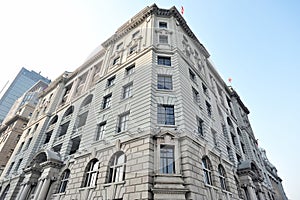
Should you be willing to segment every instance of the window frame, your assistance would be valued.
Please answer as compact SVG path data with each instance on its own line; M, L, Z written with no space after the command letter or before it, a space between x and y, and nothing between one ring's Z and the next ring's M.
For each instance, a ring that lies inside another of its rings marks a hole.
M204 120L203 120L199 117L197 115L197 132L199 136L204 137Z
M171 58L170 56L162 56L158 55L157 58L157 64L163 66L169 66L170 67L172 65Z
M107 122L105 121L100 123L97 125L96 139L95 137L96 142L97 141L102 140L105 134L106 126Z
M206 156L202 158L202 166L204 179L204 183L208 185L213 185L212 178L212 170L211 163L208 157Z
M168 27L168 23L164 21L159 21L158 26L158 27L162 29L163 28L167 29Z
M95 187L96 185L98 173L99 172L100 162L98 159L94 159L90 161L87 166L84 175L84 179L82 187Z
M112 64L114 66L120 63L120 56L118 56L114 58Z
M122 89L123 90L122 93L122 99L126 99L131 97L132 95L133 85L132 81L131 83L129 83L123 86Z
M158 104L157 109L157 123L161 125L175 125L175 107L174 105L162 104ZM170 108L172 109L171 112L166 109Z
M116 153L111 157L110 162L108 168L108 176L107 183L116 183L121 182L125 180L126 170L125 172L126 164L126 156L124 152L120 151ZM122 159L120 158L123 157Z
M119 115L118 119L118 123L117 132L118 133L124 132L128 130L128 125L130 112L129 111L124 113L120 115Z
M164 90L173 90L173 86L172 75L170 75L158 74L157 77L157 89Z
M125 68L125 76L129 76L133 74L134 72L135 74L135 64L133 64Z
M106 109L110 108L111 104L112 97L112 93L110 93L106 95L103 97L102 109Z
M163 174L174 174L176 173L175 166L175 149L174 145L169 145L161 144L160 147L160 173ZM170 151L171 149L171 153Z
M106 87L110 87L114 85L115 83L116 76L115 75L107 79L107 82Z
M70 171L71 170L67 169L65 170L64 170L61 176L59 185L57 192L58 193L64 193L66 190L70 176Z
M228 191L228 189L226 181L226 172L224 167L220 164L218 166L218 174L221 188L224 190Z

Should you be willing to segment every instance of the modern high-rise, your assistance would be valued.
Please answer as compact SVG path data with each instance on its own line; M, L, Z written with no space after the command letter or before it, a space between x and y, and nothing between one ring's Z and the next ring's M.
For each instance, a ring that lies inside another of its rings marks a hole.
M19 97L20 97L29 89L36 83L40 80L41 80L46 83L50 83L49 79L44 77L38 73L34 71L30 71L24 68L21 68L21 69L13 81L7 89L0 98L0 124L1 124L12 106Z
M155 4L142 10L123 25L95 51L91 54L87 60L72 73L64 73L51 83L47 89L41 94L39 102L25 129L19 142L0 179L0 198L9 200L42 199L69 200L73 199L124 200L150 199L159 200L216 200L223 199L271 200L275 200L275 190L271 182L253 131L248 118L249 111L235 90L227 85L218 73L210 60L210 55L194 34L182 16L175 7L168 9L158 8ZM26 144L31 139L29 147L24 149L22 144ZM32 130L39 124L35 132L28 130Z
M16 146L22 134L25 127L26 127L29 120L38 102L39 97L39 93L43 91L48 85L48 84L42 81L39 81L34 85L19 98L15 102L8 113L0 127L0 176L5 166ZM26 147L29 146L31 139L26 145Z

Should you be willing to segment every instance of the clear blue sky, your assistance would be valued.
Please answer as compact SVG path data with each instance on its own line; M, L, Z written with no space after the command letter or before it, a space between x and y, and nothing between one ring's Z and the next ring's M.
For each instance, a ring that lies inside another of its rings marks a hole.
M184 17L190 27L198 38L209 51L218 71L225 80L232 77L232 84L250 111L250 120L260 146L266 149L269 159L277 168L279 174L283 180L284 187L289 199L296 200L300 199L299 184L300 177L298 170L300 163L299 148L298 143L300 139L298 128L300 108L300 85L298 81L300 73L300 62L299 58L300 46L300 1L245 0L241 1L232 0L166 1L155 1L158 7L167 8L175 6L179 9L183 5L185 9ZM64 71L72 71L78 67L91 52L95 48L115 32L117 28L147 5L152 5L154 1L130 0L126 1L73 0L58 0L46 1L32 0L20 1L0 1L0 22L1 26L0 37L0 90L6 82L12 80L21 67L25 67L37 71L53 80Z

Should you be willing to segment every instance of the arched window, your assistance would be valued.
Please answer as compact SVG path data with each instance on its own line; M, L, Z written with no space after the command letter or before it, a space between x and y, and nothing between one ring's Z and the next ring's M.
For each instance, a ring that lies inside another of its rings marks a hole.
M91 187L96 185L97 176L99 167L99 160L95 159L94 159L92 160L91 160L87 166L85 173L85 179L84 177L83 187Z
M58 193L62 193L65 192L69 179L70 174L70 170L68 169L67 169L62 173L60 183L58 190Z
M74 110L74 106L70 106L66 111L64 114L63 118L68 116L72 114Z
M204 180L205 184L212 185L212 179L211 172L212 174L212 169L210 161L207 156L206 156L202 158L202 165L204 176Z
M218 167L219 178L221 187L223 190L228 190L226 183L226 175L224 167L220 164Z
M108 183L119 182L124 180L125 178L125 170L126 158L124 153L122 152L118 152L114 154L110 161L109 166L109 172Z
M0 200L5 200L6 195L7 196L9 189L10 185L7 185L3 192L2 193L0 197Z

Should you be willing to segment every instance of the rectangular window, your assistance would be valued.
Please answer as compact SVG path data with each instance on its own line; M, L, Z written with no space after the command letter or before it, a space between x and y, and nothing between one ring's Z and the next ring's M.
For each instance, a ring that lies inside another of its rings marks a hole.
M171 125L175 125L174 107L173 105L160 105L159 103L158 108L158 115L157 113L158 124Z
M159 35L159 43L164 44L168 44L168 36L166 35Z
M110 78L107 80L107 87L109 87L113 85L114 85L116 76L114 76Z
M60 126L60 130L59 137L65 135L67 132L70 122L71 121L69 121L61 125Z
M202 82L202 88L205 95L209 96L208 89Z
M125 69L125 74L126 76L130 75L134 73L135 65L134 64L130 66Z
M32 136L31 138L29 138L24 150L28 149L28 147L29 147L32 140Z
M175 165L174 150L174 146L165 145L161 145L160 148L160 173L167 174L174 174L175 172Z
M137 51L137 45L133 45L135 46L130 47L129 51L129 55L130 55Z
M129 112L126 113L119 116L118 131L116 132L122 132L127 130L128 126L129 116Z
M116 50L118 50L122 47L123 43L121 43L116 46Z
M132 96L132 92L133 84L131 83L129 84L128 84L124 86L123 87L123 91L122 98L125 99Z
M6 173L6 175L8 175L12 169L14 165L14 162L12 162L8 169Z
M103 139L103 137L105 134L106 125L106 121L104 122L103 122L97 125L97 132L96 139L97 141Z
M74 154L79 148L81 140L80 136L76 137L71 140L71 149L69 155Z
M198 103L199 101L199 95L198 91L194 88L192 88L193 96L193 100Z
M111 104L111 100L112 94L111 93L109 94L104 97L103 98L103 102L102 109L104 109L109 108Z
M167 28L167 22L159 22L159 28Z
M212 117L212 109L210 104L206 101L206 105L207 113L209 117Z
M20 159L17 164L14 170L14 171L18 171L19 168L21 164L23 159Z
M170 90L174 89L172 87L172 76L166 75L158 75L158 79L157 86L158 89Z
M194 81L195 83L196 81L196 77L195 73L190 70L189 69L189 73L190 79Z
M198 130L198 135L203 137L204 135L204 121L198 117L197 118L197 130L198 128L197 132Z
M137 32L133 33L132 38L136 38L138 36L139 32L140 31L135 31Z
M171 57L163 56L159 56L157 57L158 61L158 65L171 66Z
M54 146L53 149L54 152L60 152L61 148L62 148L62 144L61 144Z
M20 153L24 145L24 142L22 142L19 148L17 153Z
M115 65L119 63L120 59L120 57L116 57L113 61L113 65Z

